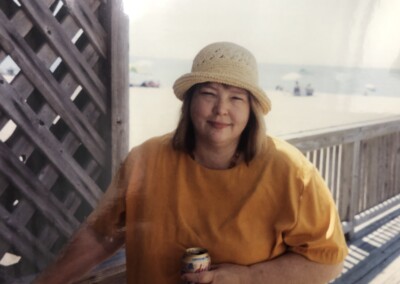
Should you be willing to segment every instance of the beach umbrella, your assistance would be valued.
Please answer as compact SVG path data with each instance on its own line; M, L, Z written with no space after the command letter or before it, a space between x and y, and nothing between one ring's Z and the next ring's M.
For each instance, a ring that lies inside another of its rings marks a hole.
M292 72L285 74L281 79L285 81L295 81L299 80L302 76L302 75L296 72Z
M365 87L367 90L372 91L376 91L376 89L375 85L371 84L366 84Z

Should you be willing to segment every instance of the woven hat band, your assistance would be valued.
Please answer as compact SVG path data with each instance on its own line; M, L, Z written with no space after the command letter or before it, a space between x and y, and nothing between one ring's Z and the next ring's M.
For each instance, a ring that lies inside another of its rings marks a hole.
M251 53L238 50L231 47L230 46L220 47L217 45L215 48L210 50L210 46L207 47L200 51L198 55L195 58L192 65L192 72L200 72L227 73L231 74L234 73L239 76L246 76L250 80L254 82L258 82L258 75L257 64L255 59Z
M215 64L207 66L203 65L197 68L192 68L192 73L200 73L205 74L209 73L215 76L223 76L227 77L236 78L242 81L246 81L250 83L258 85L258 76L257 71L252 70L243 66L226 62L222 62L222 64L218 64L219 62L216 62L217 64ZM229 70L229 72L226 71Z

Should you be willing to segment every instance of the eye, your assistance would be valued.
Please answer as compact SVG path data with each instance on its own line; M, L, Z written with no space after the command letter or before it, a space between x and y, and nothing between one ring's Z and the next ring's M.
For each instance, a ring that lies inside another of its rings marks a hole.
M231 97L232 100L237 101L245 101L245 97L243 96L237 95L235 95Z
M211 92L207 91L201 91L200 94L204 96L215 96L215 94Z
M238 100L242 101L243 99L244 98L237 96L233 96L235 97L231 97L233 98L231 99Z

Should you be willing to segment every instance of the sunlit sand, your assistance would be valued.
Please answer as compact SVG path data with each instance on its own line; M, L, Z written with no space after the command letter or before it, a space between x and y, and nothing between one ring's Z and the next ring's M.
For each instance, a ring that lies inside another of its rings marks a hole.
M316 93L312 96L293 96L292 94L278 91L267 91L272 103L272 110L266 117L267 128L270 134L278 136L312 130L323 129L379 119L396 115L400 115L400 97L387 97L331 94ZM181 103L174 95L171 88L130 88L130 147L135 146L154 136L163 134L174 130L178 121Z

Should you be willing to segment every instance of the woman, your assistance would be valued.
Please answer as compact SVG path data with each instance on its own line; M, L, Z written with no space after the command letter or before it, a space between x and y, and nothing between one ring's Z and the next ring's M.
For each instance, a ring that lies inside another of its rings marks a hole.
M100 204L58 260L38 279L36 283L65 283L81 274L125 244L126 248L128 283L179 283L180 279L198 283L326 283L340 273L347 250L338 215L328 189L313 165L307 161L301 153L283 141L266 136L263 115L268 113L271 107L270 101L258 84L257 65L254 57L247 49L232 43L220 42L205 46L193 60L192 72L182 76L174 83L174 92L183 103L180 121L174 133L151 139L132 150L110 186ZM180 274L180 259L187 247L203 247L209 250L214 267L205 272Z

